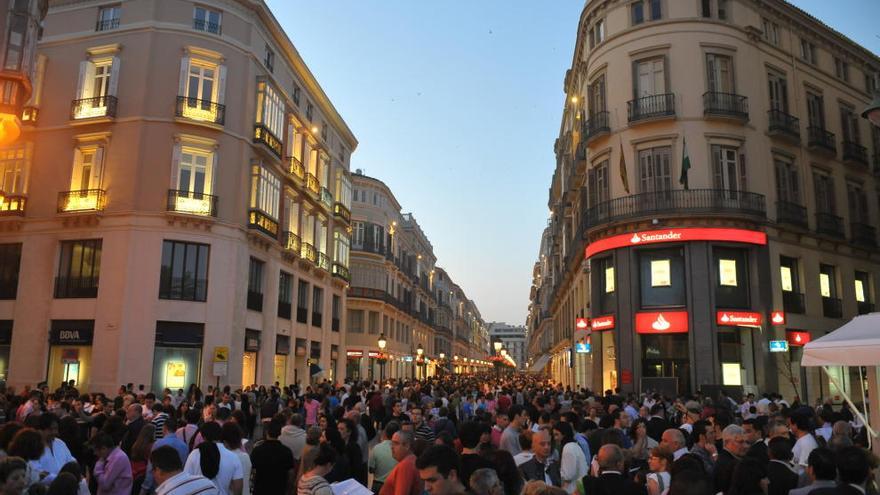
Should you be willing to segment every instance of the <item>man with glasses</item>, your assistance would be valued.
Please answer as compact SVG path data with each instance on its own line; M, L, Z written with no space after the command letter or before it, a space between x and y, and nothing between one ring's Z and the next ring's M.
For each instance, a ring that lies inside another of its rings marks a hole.
M560 463L551 459L551 438L549 429L543 428L532 434L532 450L534 454L532 459L522 464L519 469L526 482L535 480L543 481L549 485L560 487L561 485Z
M728 425L722 432L723 447L718 454L715 466L714 479L714 493L721 492L726 493L730 486L733 473L735 468L739 461L746 453L748 446L743 429L737 425Z
M398 463L389 474L378 493L382 495L420 495L423 491L424 486L416 466L416 457L412 451L414 437L410 432L398 431L392 435L391 445L392 455Z

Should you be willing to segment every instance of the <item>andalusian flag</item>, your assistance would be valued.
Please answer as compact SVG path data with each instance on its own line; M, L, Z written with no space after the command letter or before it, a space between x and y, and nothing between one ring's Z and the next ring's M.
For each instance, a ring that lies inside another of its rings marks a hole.
M683 151L681 167L681 173L679 181L683 186L686 191L688 188L688 171L691 167L690 161L687 149L686 143L686 139L683 139Z
M622 139L620 142L620 155L619 168L620 178L622 182L623 188L628 195L630 192L628 181L627 171L622 143Z

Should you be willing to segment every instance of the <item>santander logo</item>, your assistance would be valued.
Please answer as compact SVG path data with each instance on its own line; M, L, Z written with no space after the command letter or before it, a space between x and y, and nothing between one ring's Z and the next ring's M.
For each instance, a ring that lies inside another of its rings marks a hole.
M671 325L663 316L661 312L658 316L656 320L652 323L651 327L655 330L660 331L664 331L669 329Z
M776 325L780 325L785 324L785 317L783 313L779 311L776 311L772 313L771 318L772 323Z
M799 334L797 334L795 338L795 341L799 343L802 342L802 336Z
M632 239L631 237L630 241L632 244L636 244L640 242L641 240L638 234L633 234Z
M718 325L735 326L744 326L759 327L762 322L762 318L761 313L753 312L723 311L716 312L716 322Z
M730 321L730 317L725 313L724 313L720 320L725 323L727 323Z

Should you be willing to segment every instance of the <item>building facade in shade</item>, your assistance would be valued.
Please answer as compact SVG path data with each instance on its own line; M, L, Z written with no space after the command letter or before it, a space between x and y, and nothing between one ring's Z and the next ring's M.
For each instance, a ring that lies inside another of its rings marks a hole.
M877 245L880 133L858 116L877 88L878 57L784 0L706 0L687 2L605 0L588 2L582 12L573 62L565 77L565 107L556 146L557 163L549 193L550 219L535 268L529 324L532 349L565 366L550 367L555 378L600 389L685 391L723 385L748 390L777 391L811 401L836 394L818 369L800 369L801 345L838 327L855 315L873 311L880 268ZM858 374L841 368L832 371L843 387L859 390ZM581 340L590 344L590 354L565 352ZM771 341L787 341L788 352L770 353ZM576 328L580 317L589 317L589 329Z
M488 328L490 342L500 341L506 350L508 355L513 359L516 364L517 370L525 371L528 353L527 350L527 338L528 334L525 326L518 326L497 322L490 322ZM494 353L494 346L492 350Z
M50 1L39 51L37 87L25 113L26 128L18 144L0 150L6 191L28 199L0 219L0 264L2 268L0 317L11 334L10 384L25 385L47 380L51 388L72 379L81 390L113 391L122 382L142 383L155 390L185 388L190 384L308 383L313 371L335 379L345 362L339 357L344 340L345 289L348 283L350 200L349 160L357 141L264 2L153 0L102 5L87 1Z
M404 378L432 376L445 370L456 372L474 372L478 367L486 367L484 339L475 338L485 327L474 304L437 264L432 245L411 213L401 214L401 206L385 183L358 171L353 176L351 282L347 300L346 378L372 381L384 378ZM380 336L385 338L385 350L379 347Z
M15 141L21 134L22 121L31 119L31 112L26 110L25 105L40 100L39 91L34 91L36 80L42 77L44 62L37 58L37 43L42 33L42 22L47 12L48 0L2 0L0 4L0 25L2 29L0 36L0 54L2 61L0 68L0 133L0 145L6 145ZM7 200L5 194L0 209L17 208L22 199L18 197L12 197Z

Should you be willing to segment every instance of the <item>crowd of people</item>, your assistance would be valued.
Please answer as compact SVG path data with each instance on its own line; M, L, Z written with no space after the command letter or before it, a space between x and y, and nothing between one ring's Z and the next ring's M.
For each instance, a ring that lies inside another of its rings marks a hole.
M0 398L0 495L44 494L61 495L192 495L196 494L399 495L716 495L874 495L878 460L867 449L867 429L846 406L790 404L776 394L708 397L700 394L671 398L656 393L622 394L618 391L572 390L532 376L448 375L426 379L297 386L248 387L242 390L190 387L187 392L166 390L157 395L130 384L120 387L116 395L82 394L70 384L53 391L44 386L19 392L7 388Z

